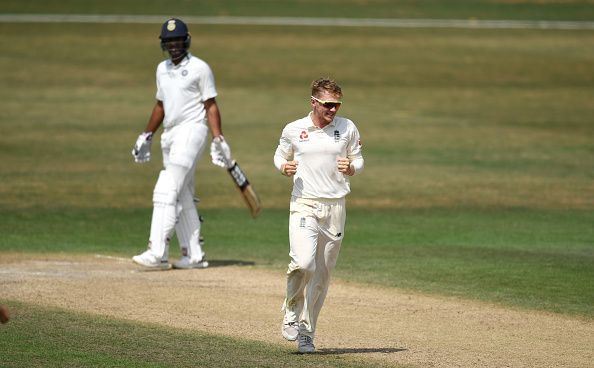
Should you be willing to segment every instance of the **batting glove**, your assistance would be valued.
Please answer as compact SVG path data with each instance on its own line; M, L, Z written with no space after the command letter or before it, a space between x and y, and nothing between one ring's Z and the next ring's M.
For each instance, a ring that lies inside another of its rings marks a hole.
M225 141L223 136L219 136L214 138L213 139L210 149L210 153L213 164L217 166L225 168L229 168L233 166L233 162L231 157L231 153L229 145Z
M139 136L132 150L132 154L134 158L136 163L144 163L150 161L151 153L150 154L153 132L142 132Z

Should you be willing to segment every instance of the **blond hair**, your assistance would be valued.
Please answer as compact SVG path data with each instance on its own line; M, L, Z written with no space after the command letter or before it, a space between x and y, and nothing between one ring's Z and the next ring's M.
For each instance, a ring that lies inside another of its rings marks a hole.
M340 98L342 97L342 92L341 88L334 80L327 78L319 78L321 79L314 80L311 85L311 96L318 97L324 90Z

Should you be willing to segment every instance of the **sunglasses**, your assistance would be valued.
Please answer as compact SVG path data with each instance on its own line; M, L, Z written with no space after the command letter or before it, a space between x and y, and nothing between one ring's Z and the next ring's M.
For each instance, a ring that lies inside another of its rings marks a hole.
M319 103L324 107L329 109L341 107L342 101L327 101L321 100L313 96L310 97Z

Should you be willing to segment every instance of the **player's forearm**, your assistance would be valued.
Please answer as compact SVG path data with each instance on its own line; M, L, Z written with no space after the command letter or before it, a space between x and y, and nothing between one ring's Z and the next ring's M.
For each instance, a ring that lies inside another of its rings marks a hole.
M363 157L357 157L359 158L352 159L350 165L352 170L352 174L350 175L355 175L363 171L364 165L364 161Z
M274 156L274 164L277 169L282 172L283 166L283 165L287 163L287 160L281 155L277 152Z
M207 118L210 129L213 137L217 137L222 135L222 127L220 111L216 102L213 98L205 102L205 106L207 114Z
M355 158L339 157L337 159L337 165L338 171L348 176L352 176L361 171L362 171L364 163L363 158L360 156Z
M289 177L295 175L297 171L298 162L293 160L289 160L283 155L281 150L277 149L274 156L274 164L277 169L284 175Z
M164 110L163 105L161 101L157 101L157 102L153 108L152 112L146 127L144 131L153 133L159 128L163 121L164 117Z

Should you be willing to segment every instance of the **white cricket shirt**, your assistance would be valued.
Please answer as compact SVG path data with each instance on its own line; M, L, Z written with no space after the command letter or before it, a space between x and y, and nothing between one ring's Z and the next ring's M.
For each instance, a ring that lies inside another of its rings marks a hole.
M293 178L293 184L292 196L311 199L322 198L336 199L346 196L350 191L349 177L338 171L337 164L337 157L347 157L352 160L358 159L362 160L360 135L355 125L351 120L336 116L332 122L322 129L315 126L310 115L285 125L275 155L275 162L279 159L287 161L293 160L298 161L297 171Z
M192 122L206 124L206 114L204 104L206 100L217 96L215 85L214 76L208 64L202 60L189 54L176 66L169 59L162 62L157 66L156 77L157 89L156 98L163 102L165 114L163 125L165 129L188 122Z

